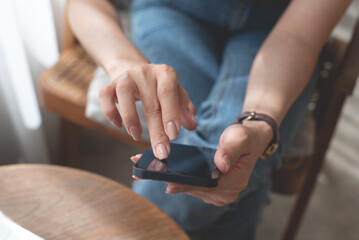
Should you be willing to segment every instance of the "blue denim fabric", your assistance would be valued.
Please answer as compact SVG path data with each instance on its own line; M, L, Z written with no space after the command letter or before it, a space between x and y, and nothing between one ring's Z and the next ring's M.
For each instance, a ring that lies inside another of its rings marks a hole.
M198 128L192 132L182 129L177 141L181 143L209 147L215 151L221 134L236 118L241 113L250 69L255 56L266 37L286 7L286 4L261 4L243 0L195 0L136 0L132 6L132 40L151 62L168 64L176 70L179 76L179 82L187 91L197 110ZM272 168L279 165L281 157L287 148L293 135L299 124L308 104L314 84L312 80L292 107L285 118L280 128L280 147L276 153L264 161L258 161L253 172L246 190L242 192L234 203L222 207L218 207L205 203L201 200L184 194L168 195L164 193L166 187L165 183L153 181L136 181L133 187L134 191L144 196L157 205L170 216L189 234L192 239L255 239L255 231L261 216L262 209L268 201L268 192L270 188Z

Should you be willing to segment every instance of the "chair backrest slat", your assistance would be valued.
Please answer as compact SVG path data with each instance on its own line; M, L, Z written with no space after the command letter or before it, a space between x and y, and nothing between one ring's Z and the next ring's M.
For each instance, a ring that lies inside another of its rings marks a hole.
M346 52L339 72L338 81L338 86L339 90L349 95L352 94L358 75L359 71L359 19L358 19L353 33L352 38L349 44Z

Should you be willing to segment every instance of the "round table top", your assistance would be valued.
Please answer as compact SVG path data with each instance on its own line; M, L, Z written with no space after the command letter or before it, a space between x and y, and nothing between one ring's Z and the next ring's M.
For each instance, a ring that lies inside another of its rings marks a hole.
M187 235L183 232L173 220L152 203L121 184L95 174L80 170L51 165L29 164L17 164L17 165L0 166L0 210L18 224L47 240L64 239L88 240L109 239L188 239Z

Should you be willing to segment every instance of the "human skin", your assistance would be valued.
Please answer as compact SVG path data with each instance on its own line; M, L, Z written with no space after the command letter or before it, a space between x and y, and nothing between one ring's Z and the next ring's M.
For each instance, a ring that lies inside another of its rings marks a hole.
M182 126L190 131L196 129L195 109L187 93L179 84L177 74L173 68L167 65L151 64L143 55L125 36L120 27L115 9L108 0L71 0L69 11L70 24L76 36L95 61L105 69L112 81L100 91L101 108L108 121L120 129L124 124L129 134L137 141L141 139L142 128L135 107L135 100L140 99L143 104L150 135L151 144L158 159L166 159L170 151L169 140L175 140ZM254 111L269 115L280 125L287 111L306 86L311 76L321 50L335 25L352 0L293 0L284 13L261 47L253 63L246 92L243 111ZM233 202L241 191L245 189L256 162L269 143L273 136L272 130L267 123L260 121L244 121L243 125L238 124L232 125L225 129L220 138L214 161L221 173L218 187L212 189L169 183L166 192L172 194L183 192L218 206ZM117 101L122 112L121 117L115 105ZM136 162L140 155L130 158Z

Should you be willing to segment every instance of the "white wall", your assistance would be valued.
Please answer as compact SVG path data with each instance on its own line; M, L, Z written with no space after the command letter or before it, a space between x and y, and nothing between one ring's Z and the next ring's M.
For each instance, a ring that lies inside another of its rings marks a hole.
M23 42L26 52L26 56L30 69L31 77L35 86L38 78L42 72L56 61L52 60L58 55L58 49L62 41L62 26L64 11L65 0L52 0L48 2L44 0L25 1L21 0L11 0L11 4L17 6L17 22L21 31L22 36L25 40ZM56 154L58 122L58 117L44 110L43 109L41 114L43 119L41 128L23 133L27 130L20 126L21 119L16 110L10 108L13 102L12 94L5 94L4 87L0 89L0 130L0 164L31 160L41 162L52 159ZM47 11L42 12L44 18L49 17L54 19L54 23L41 22L41 18L34 18L32 14L37 14L42 10L36 7L45 5L50 2L53 14ZM47 41L51 36L51 24L57 28L55 34L55 41ZM2 83L8 84L10 80L9 75L4 73L0 76ZM28 11L27 4L31 4L32 13ZM39 25L44 25L43 28L49 29L49 31L39 29ZM51 46L50 42L54 42L57 46ZM38 35L35 31L41 31ZM45 24L50 24L48 28ZM24 143L29 143L25 147ZM51 157L47 157L49 152ZM43 33L44 36L39 36Z

